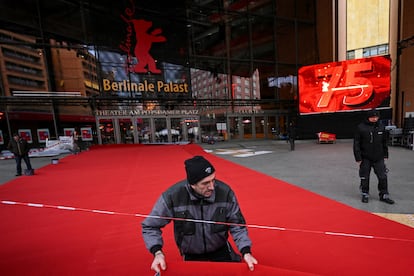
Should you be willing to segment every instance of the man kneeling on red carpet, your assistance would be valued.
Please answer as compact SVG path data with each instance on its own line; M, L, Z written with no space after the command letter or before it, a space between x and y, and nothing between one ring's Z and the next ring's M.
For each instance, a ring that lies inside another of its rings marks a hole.
M149 215L142 223L142 232L144 241L148 250L155 256L150 268L157 272L167 269L165 256L162 250L163 246L163 241L161 229L173 220L175 241L185 261L241 262L242 257L234 251L228 240L229 231L239 251L242 255L250 270L254 270L254 265L258 263L251 253L252 242L249 238L245 220L242 214L234 192L227 184L215 178L215 169L211 163L202 156L196 156L184 162L187 178L177 183L162 193Z

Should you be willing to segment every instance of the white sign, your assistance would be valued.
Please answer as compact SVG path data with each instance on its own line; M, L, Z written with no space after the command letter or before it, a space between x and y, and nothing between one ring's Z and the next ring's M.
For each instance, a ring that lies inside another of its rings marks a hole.
M216 123L216 126L217 130L220 130L218 131L223 130L225 131L227 128L226 127L226 123Z

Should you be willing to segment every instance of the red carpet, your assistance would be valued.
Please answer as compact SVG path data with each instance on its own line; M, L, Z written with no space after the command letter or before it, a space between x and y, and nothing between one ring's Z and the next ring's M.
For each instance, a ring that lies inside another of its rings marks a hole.
M205 155L217 168L217 177L229 183L235 191L247 221L255 255L259 262L254 272L250 272L245 264L219 263L182 262L174 242L171 224L164 231L165 247L168 269L161 275L261 275L414 275L414 229L404 225L355 209L206 153L198 145L134 145L96 147L87 152L60 159L58 165L50 165L37 170L34 177L25 176L0 186L0 213L1 217L0 234L0 275L155 275L150 269L152 257L145 248L141 236L140 222L144 219L139 215L147 215L161 192L173 183L185 177L183 161L197 154Z

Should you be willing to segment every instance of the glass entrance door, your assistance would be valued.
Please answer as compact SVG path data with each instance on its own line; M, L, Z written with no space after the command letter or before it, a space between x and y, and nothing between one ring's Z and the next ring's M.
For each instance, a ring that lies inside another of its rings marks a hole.
M98 118L98 142L101 144L127 144L150 143L174 143L185 142L190 140L199 142L200 133L199 118L186 119L179 117L113 117L109 118Z
M184 120L185 124L185 128L187 132L186 135L187 136L186 139L191 142L200 142L201 140L201 130L199 126L199 122L198 118L188 118Z
M168 142L168 133L167 122L166 118L154 118L155 132L155 142L159 143L163 143Z
M240 120L239 117L230 117L229 123L230 125L230 135L231 139L241 139L240 130L241 128L239 120Z
M254 117L255 125L255 137L261 139L266 137L265 128L265 117L263 116L256 116L258 117Z
M117 120L119 120L120 140L122 144L131 144L135 143L134 134L134 125L132 124L132 120L128 118L121 118Z
M252 139L252 121L250 116L246 116L242 118L243 134L243 138L246 139Z
M102 144L114 144L116 143L115 134L115 130L114 123L113 119L105 119L101 118L100 120L99 118L99 130L102 141Z
M151 119L149 118L137 118L136 121L137 125L136 126L137 132L139 139L139 143L153 143L154 141L154 131L152 127L151 126Z
M176 143L182 141L182 122L181 118L171 118L171 132L172 142Z

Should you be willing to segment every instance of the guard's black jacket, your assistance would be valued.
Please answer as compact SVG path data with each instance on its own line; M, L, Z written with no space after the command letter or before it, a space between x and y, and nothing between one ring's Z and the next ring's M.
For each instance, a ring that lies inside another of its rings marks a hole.
M388 158L388 144L387 146L388 136L384 126L380 122L372 123L367 120L359 124L355 133L353 148L355 160L358 161L362 161L362 159L367 159L373 161L377 161L381 159Z

